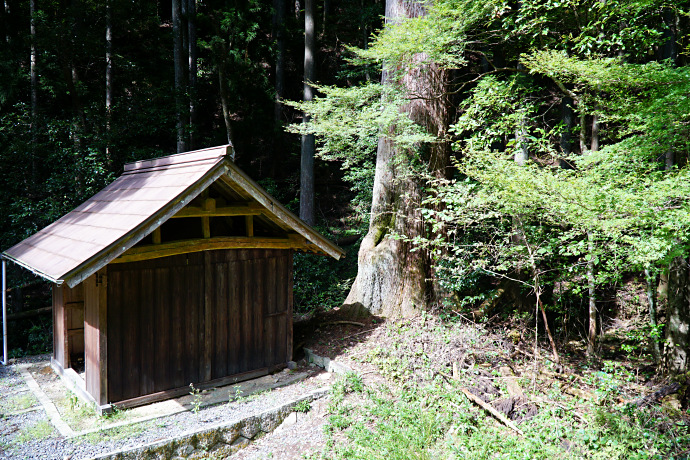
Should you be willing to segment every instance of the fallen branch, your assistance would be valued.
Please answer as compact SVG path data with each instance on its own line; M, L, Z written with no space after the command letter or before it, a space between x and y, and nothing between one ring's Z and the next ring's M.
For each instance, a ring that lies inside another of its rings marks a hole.
M488 412L501 422L513 430L520 435L524 435L524 433L513 423L506 417L495 409L483 401L479 398L468 391L467 389L461 388L460 390L465 394L467 398Z
M342 320L340 321L332 321L323 323L319 326L335 325L344 324L353 325L361 327L367 326L363 323L352 321Z
M677 392L681 386L679 383L675 382L671 384L663 387L651 394L639 399L635 401L635 405L639 407L647 407L652 405L656 403L664 397Z

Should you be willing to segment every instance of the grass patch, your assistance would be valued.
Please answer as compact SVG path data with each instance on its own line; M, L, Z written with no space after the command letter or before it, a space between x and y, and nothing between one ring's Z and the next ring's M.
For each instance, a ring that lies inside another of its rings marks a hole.
M15 395L11 396L0 401L0 412L7 413L15 412L27 409L32 407L38 405L38 401L32 393L28 392L27 393Z
M20 430L19 434L14 438L13 443L18 444L44 439L50 437L55 434L55 429L49 421L45 420L39 420L34 424Z

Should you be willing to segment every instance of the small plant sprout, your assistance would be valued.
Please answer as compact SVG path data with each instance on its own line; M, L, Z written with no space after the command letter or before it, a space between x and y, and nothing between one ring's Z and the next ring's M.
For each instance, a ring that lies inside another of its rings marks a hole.
M194 387L193 383L189 383L190 391L190 395L192 396L191 405L191 410L194 414L198 413L201 407L202 401L201 391Z

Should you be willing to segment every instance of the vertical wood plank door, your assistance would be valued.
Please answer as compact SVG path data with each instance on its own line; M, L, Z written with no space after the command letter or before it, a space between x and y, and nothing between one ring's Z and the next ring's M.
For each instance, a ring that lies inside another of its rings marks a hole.
M248 249L211 251L109 266L108 309L109 400L113 403L157 392L230 376L254 370L285 364L290 354L291 322L291 251L281 250Z

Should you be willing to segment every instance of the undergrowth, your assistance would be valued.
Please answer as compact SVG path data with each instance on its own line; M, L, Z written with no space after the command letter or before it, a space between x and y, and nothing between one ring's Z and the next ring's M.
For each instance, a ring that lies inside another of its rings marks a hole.
M365 359L376 366L385 378L385 384L367 386L357 375L348 375L333 386L326 430L328 442L320 457L336 459L494 459L690 459L690 435L685 421L687 413L679 414L662 406L639 408L631 402L631 393L641 388L633 386L631 373L610 362L598 369L573 378L571 383L545 379L543 374L530 373L534 363L514 361L507 363L518 372L517 379L525 393L525 404L535 404L537 414L515 423L524 434L518 434L469 401L460 389L479 388L478 379L492 382L499 393L507 391L497 371L488 372L487 361L494 360L496 366L506 363L499 346L490 347L490 336L473 337L483 348L484 363L477 359L453 377L444 372L439 350L459 333L437 323L422 325L403 322L387 326L385 333L395 344L375 347ZM574 382L579 382L583 394L592 395L586 398L574 397L564 392Z

